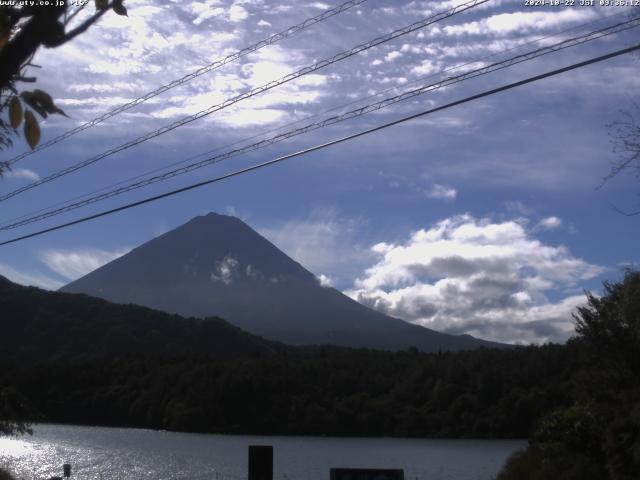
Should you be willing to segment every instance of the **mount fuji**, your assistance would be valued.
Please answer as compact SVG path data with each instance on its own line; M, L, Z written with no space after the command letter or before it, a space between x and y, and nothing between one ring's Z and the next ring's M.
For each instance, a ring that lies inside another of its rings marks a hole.
M205 317L218 316L247 331L267 338L294 345L323 344L396 350L414 347L422 351L459 350L481 347L506 347L500 344L477 339L468 335L450 335L438 332L391 317L365 307L335 289L322 286L317 277L292 259L238 218L211 213L196 218L177 228L147 242L128 253L62 288L62 292L83 293L123 304L136 304L189 317Z

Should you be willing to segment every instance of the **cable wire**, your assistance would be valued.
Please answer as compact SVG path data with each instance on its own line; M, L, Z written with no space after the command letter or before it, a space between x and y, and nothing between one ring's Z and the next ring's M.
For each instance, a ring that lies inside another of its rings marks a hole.
M0 203L19 194L88 166L100 160L149 140L230 106L241 101L263 93L281 85L330 65L387 42L458 14L485 3L491 0L471 0L464 3L384 35L340 53L330 58L322 60L304 68L224 101L192 115L165 126L78 163L10 192L0 196Z
M321 116L382 95L398 89L398 87L394 86L340 105L332 107L328 109L270 129L240 140L193 155L184 159L128 178L89 192L71 198L40 209L23 214L0 223L0 230L12 223L41 213L57 207L107 191L125 183L134 181L161 171L184 164L196 159L263 136ZM430 78L438 77L447 72L455 70L487 60L511 51L519 50L526 46L535 44L547 39L555 37L617 17L628 17L625 12L606 15L601 18L575 26L516 45L488 55L448 67L438 72L420 77L409 82L406 86L413 85Z
M6 245L89 221L185 192L247 173L316 151L370 134L396 125L437 112L534 82L603 61L636 51L640 49L640 44L635 45L564 67L508 84L437 107L414 114L362 131L270 160L241 169L210 179L111 209L31 233L0 242L0 246Z
M268 46L276 43L327 19L360 5L369 0L350 0L338 6L325 11L318 15L270 36L269 37L215 61L167 84L163 85L148 93L107 112L40 145L36 148L16 156L5 162L10 166L23 159L60 142L78 133L101 123L108 119L132 108L169 90L186 83L196 78Z
M219 163L225 160L272 145L302 134L332 125L376 111L423 94L473 78L507 68L539 57L640 26L640 16L626 21L525 53L473 70L404 92L400 94L305 126L276 135L270 138L223 153L186 166L127 185L53 210L18 221L0 226L0 230L10 230L55 216L140 188L181 175L212 164Z

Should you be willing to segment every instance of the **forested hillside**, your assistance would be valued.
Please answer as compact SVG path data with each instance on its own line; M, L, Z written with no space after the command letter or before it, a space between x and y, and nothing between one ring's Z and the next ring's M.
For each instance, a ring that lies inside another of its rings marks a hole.
M194 319L177 316L134 305L116 305L103 300L79 294L65 294L17 285L0 276L0 361L15 361L19 363L32 361L81 360L96 358L112 358L119 355L139 353L170 356L174 355L200 353L215 357L243 355L260 352L269 352L284 346L247 333L219 318Z
M141 427L187 431L232 433L504 438L530 438L530 446L509 461L499 480L549 479L554 478L631 480L640 468L640 355L640 273L628 272L622 282L606 285L603 297L589 296L589 304L576 312L576 337L564 345L546 345L506 349L482 349L460 352L421 353L416 348L398 352L330 347L295 348L266 343L221 322L180 319L137 307L116 307L81 296L64 296L94 306L83 311L89 318L108 319L99 312L129 312L132 316L113 320L125 332L136 323L138 313L145 328L152 328L154 319L158 319L158 335L170 333L174 340L162 336L166 350L150 348L147 340L136 342L143 329L122 336L130 341L128 350L102 347L111 341L85 337L101 355L55 355L55 347L46 347L40 355L34 354L49 338L54 345L79 319L69 319L54 307L41 312L35 303L30 314L13 313L14 324L3 318L3 327L10 336L3 336L0 383L4 423L7 419ZM207 352L206 339L235 341L254 346L237 355L220 355L222 346ZM198 353L188 353L183 349L191 342L202 347ZM173 326L178 320L190 333ZM71 345L62 343L61 353L69 350ZM6 302L0 305L6 311L11 304Z
M553 409L540 420L530 436L528 449L513 455L497 480L545 480L549 479L578 480L638 480L640 470L640 272L628 271L621 282L605 283L604 296L588 295L588 305L579 308L576 317L576 331L578 335L573 344L582 350L584 357L573 373L570 388L572 403L565 407Z
M32 420L215 432L342 435L389 435L467 437L525 437L541 414L556 406L569 404L568 382L579 355L566 347L554 346L428 354L412 349L396 353L374 350L328 347L291 347L267 341L244 332L220 319L188 319L132 305L119 305L83 295L52 292L18 286L4 279L0 280L0 309L3 313L0 341L0 383L20 393L30 407Z
M567 347L545 346L503 351L483 350L460 353L424 354L416 351L394 352L324 348L298 352L251 356L233 359L215 359L208 356L164 357L133 356L101 361L2 365L0 381L21 390L45 421L106 425L121 425L186 431L279 434L430 436L443 437L526 437L538 418L550 409L570 403L570 376L577 354Z

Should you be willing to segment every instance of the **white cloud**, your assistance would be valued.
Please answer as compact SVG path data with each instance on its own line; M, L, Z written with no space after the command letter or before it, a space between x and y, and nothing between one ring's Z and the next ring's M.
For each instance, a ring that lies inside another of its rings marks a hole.
M597 13L591 9L567 9L560 11L539 11L504 13L494 15L482 20L470 22L458 25L446 26L443 30L449 35L506 35L513 32L526 33L530 31L542 31L572 23L585 22L596 17Z
M297 221L290 221L278 227L273 228L259 229L261 233L286 253L305 267L314 271L325 270L334 264L336 247L343 234L344 227L336 218L333 211L322 211L311 215L308 219Z
M437 70L438 70L438 66L433 62L429 60L424 60L417 66L413 67L411 71L415 74L420 76L429 74Z
M562 225L562 220L555 216L550 216L539 221L536 227L539 229L548 230L556 229Z
M229 20L232 22L240 22L248 17L248 12L242 6L238 5L232 5L229 10Z
M197 18L193 20L193 25L198 25L210 18L222 15L224 12L224 8L208 8L203 10L199 13Z
M255 279L258 278L260 272L254 267L251 265L247 265L245 269L245 275L249 278Z
M505 33L516 31L537 30L549 29L569 23L579 22L583 22L596 17L598 15L591 9L565 9L559 12L555 11L539 12L523 12L505 13L491 16L486 20L486 24L492 32Z
M217 122L229 126L240 128L244 128L267 125L275 122L283 118L286 114L286 112L282 110L270 109L261 109L239 108L224 113L217 118Z
M227 256L220 261L216 263L214 271L210 275L211 281L221 282L227 285L231 283L234 275L240 263L235 258ZM246 267L245 274L248 276L252 276L255 272L250 265Z
M445 185L435 184L427 192L427 196L430 198L442 200L454 200L457 196L457 190L451 187Z
M311 271L321 276L319 272L330 272L333 285L345 279L354 277L362 266L372 258L371 253L360 246L356 238L362 223L358 220L340 218L334 209L317 209L309 215L306 219L289 221L282 224L258 229L259 232L289 256Z
M324 287L332 287L333 285L333 281L330 277L323 274L322 274L317 277L318 279L319 284Z
M0 275L1 275L18 284L29 286L35 286L50 290L56 290L63 286L64 283L37 272L35 273L31 273L23 271L19 271L8 265L0 263Z
M401 57L402 57L403 54L399 51L391 51L385 56L385 60L389 62L393 61Z
M112 261L129 252L131 249L120 249L116 251L107 251L96 249L84 249L79 251L61 250L49 250L45 251L40 255L40 259L53 271L63 277L71 281L75 280Z
M107 73L113 75L118 75L122 76L140 73L141 74L147 74L158 73L162 70L160 66L146 63L138 60L124 58L118 61L96 61L89 66L89 71L93 73Z
M17 168L6 171L2 174L7 178L23 179L31 181L37 181L41 178L39 174L29 169L21 168Z
M252 88L255 88L262 85L285 76L294 72L293 68L289 64L282 62L265 60L243 66L242 71L246 76L246 80Z
M402 244L379 243L371 248L378 257L378 262L366 270L347 294L364 304L388 314L438 330L457 334L466 333L493 340L511 342L565 341L572 329L571 311L585 299L581 296L572 296L556 301L549 300L548 295L560 288L574 288L601 273L603 268L572 256L566 247L546 245L531 237L522 224L516 221L493 222L489 219L477 219L469 215L461 215L446 219L429 228L416 231Z
M527 216L532 214L534 210L529 206L520 201L516 200L517 201L508 201L504 203L505 208L508 212L524 216Z
M70 85L68 89L71 92L78 93L85 92L108 93L120 93L124 91L131 92L135 91L142 85L138 84L133 84L130 82L115 82L108 84L84 84ZM59 100L55 101L59 103Z

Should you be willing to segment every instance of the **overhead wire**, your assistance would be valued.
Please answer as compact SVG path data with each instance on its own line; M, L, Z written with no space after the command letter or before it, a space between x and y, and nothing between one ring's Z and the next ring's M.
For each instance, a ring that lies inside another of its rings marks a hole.
M7 245L82 223L163 199L198 188L277 164L289 159L301 156L361 137L420 117L460 105L557 75L636 51L640 49L640 43L629 47L621 49L580 62L530 77L473 95L433 108L426 110L371 128L289 154L285 155L213 178L114 208L41 230L0 242L0 246Z
M321 116L382 95L398 89L398 87L394 86L340 105L332 107L321 112L270 129L240 140L193 155L177 162L151 170L83 194L71 198L40 209L23 214L0 223L0 229L9 224L49 210L114 188L118 186L173 167L184 164L196 159L210 154L248 141ZM617 17L628 16L625 12L610 14L598 19L575 26L519 44L485 56L459 64L454 65L438 72L423 76L408 82L406 86L413 85L427 79L439 76L447 72L468 66L530 45L580 29Z
M43 150L85 130L97 125L121 113L131 109L167 91L184 84L192 80L268 46L276 43L332 17L364 3L369 0L350 0L327 10L298 24L289 27L264 39L213 62L190 73L161 86L156 89L119 106L52 139L39 145L35 149L21 153L5 162L10 166L27 157Z
M249 145L244 146L165 173L144 179L119 188L24 219L0 226L0 230L10 230L68 212L128 192L193 171L197 169L275 144L290 138L370 113L429 92L467 80L491 73L552 53L579 45L640 26L640 16L547 46L543 47L476 69L443 79L361 107L296 129L285 132Z
M321 116L382 95L398 89L398 87L394 86L340 105L335 106L325 110L270 129L248 137L190 156L185 159L133 176L97 189L22 215L0 222L0 230L9 224L49 210L61 206L107 191L124 184L167 169L172 168L225 149L301 123ZM419 77L402 86L405 87L416 84L430 78L438 77L447 72L469 66L512 51L519 50L527 46L538 43L551 38L556 37L617 17L628 17L626 11L612 14L540 37L469 61L451 66L437 72Z
M242 101L270 90L274 88L338 62L344 60L369 49L415 31L486 3L491 0L469 0L450 9L435 14L431 16L359 45L328 58L320 61L289 74L219 103L201 111L141 136L137 138L63 169L10 192L0 195L0 202L88 166L105 158L159 136Z

